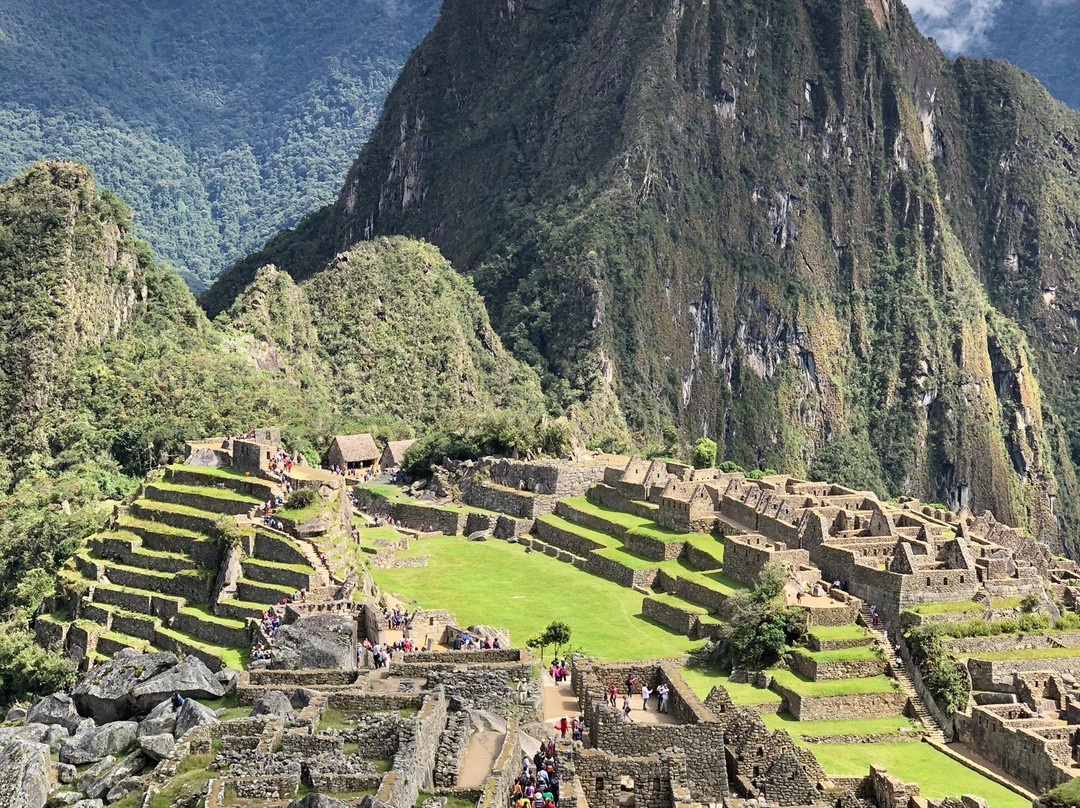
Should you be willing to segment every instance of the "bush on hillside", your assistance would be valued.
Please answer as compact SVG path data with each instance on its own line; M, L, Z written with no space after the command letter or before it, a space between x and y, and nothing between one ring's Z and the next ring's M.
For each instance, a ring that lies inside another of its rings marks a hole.
M948 651L944 642L944 633L939 626L931 624L913 628L905 634L905 638L926 684L938 706L948 715L966 709L970 694L970 680L965 666L954 658Z
M727 645L727 663L734 667L757 669L768 666L780 658L788 646L797 641L805 631L805 616L800 608L784 606L781 596L787 580L787 571L781 563L769 562L762 571L758 585L752 589L741 591L729 598L725 605L726 624L723 628L721 638Z
M691 463L695 469L706 469L715 467L717 452L717 444L713 441L704 437L697 440L693 448L691 456Z
M298 488L291 493L286 501L286 508L290 510L300 510L309 506L315 502L317 495L316 491L311 488Z
M20 619L0 623L0 705L8 705L15 701L27 699L32 700L71 686L75 681L76 667L70 660L53 651L47 650L37 644L25 621Z

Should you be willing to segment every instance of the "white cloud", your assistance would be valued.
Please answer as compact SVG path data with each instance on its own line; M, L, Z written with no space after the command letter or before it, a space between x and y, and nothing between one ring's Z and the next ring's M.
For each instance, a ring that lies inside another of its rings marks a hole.
M1003 5L1003 0L906 0L907 5L917 23L924 34L935 38L945 51L952 54L977 52L985 43L985 35L993 24L996 15Z

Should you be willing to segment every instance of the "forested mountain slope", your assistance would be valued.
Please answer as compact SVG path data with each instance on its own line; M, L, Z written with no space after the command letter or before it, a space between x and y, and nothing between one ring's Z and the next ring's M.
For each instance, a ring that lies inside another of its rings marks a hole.
M955 65L918 33L904 6L872 0L720 0L710 3L614 0L517 4L447 0L435 29L410 58L333 209L324 209L227 274L203 299L210 312L222 310L268 259L300 278L310 276L347 245L385 233L427 237L474 279L507 346L541 370L547 385L601 446L648 439L675 425L686 436L713 435L726 456L745 464L844 477L849 482L993 512L1056 543L1064 524L1070 545L1076 539L1075 464L1080 457L1077 397L1080 271L1075 214L1080 117L1054 102L1033 79L1006 65L963 60Z
M0 0L0 179L7 179L37 159L61 157L89 163L105 185L119 192L134 207L136 230L198 290L210 282L223 268L311 210L332 199L349 164L378 117L384 97L406 58L430 27L438 12L439 0L275 0L132 2L119 5L83 0Z
M316 461L334 433L369 429L400 438L463 418L480 419L500 408L527 428L546 412L536 375L509 356L493 332L479 296L432 246L397 237L355 247L317 280L299 289L287 275L266 268L221 323L210 323L177 274L153 260L148 246L131 235L130 210L117 196L97 189L88 168L74 163L40 163L0 188L0 551L0 617L14 604L32 609L51 589L55 567L72 553L79 540L103 520L102 500L123 498L149 466L175 456L188 438L233 434L263 424L280 425L288 446Z

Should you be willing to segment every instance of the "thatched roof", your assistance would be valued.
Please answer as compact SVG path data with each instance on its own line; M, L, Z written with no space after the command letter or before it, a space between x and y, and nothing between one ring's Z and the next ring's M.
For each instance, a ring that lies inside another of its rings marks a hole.
M412 439L407 440L391 441L387 443L382 462L382 466L391 465L400 466L403 461L406 452L416 441Z
M336 445L343 463L371 462L379 459L380 453L370 432L356 435L336 436L331 444L331 452Z

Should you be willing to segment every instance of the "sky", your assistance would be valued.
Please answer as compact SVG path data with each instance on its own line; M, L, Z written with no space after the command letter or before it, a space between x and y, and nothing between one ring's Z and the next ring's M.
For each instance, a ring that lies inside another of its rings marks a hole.
M985 34L990 29L995 17L1006 5L1004 0L905 0L907 5L920 29L925 35L933 37L946 52L952 55L977 51L985 42Z

